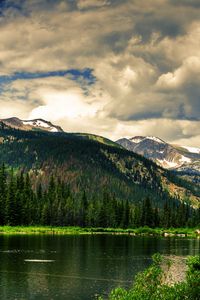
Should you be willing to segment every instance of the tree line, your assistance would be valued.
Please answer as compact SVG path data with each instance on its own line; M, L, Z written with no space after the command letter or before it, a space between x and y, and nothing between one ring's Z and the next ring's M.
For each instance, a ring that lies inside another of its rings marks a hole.
M200 225L200 208L195 210L188 204L167 199L162 208L155 205L149 197L145 197L140 203L136 204L127 200L119 200L114 194L104 191L94 199L91 199L85 191L75 194L67 184L51 176L48 184L45 188L40 184L35 188L33 188L29 174L21 172L7 172L3 164L0 168L0 225L9 225L13 226L20 225L46 225L55 226L110 227L133 228L142 226L157 227L173 227L196 226Z

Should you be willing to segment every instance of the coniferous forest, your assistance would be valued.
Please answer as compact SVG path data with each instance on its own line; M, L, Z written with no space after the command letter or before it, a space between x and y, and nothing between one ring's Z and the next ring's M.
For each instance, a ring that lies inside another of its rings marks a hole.
M165 227L198 226L200 222L199 196L200 192L199 186L193 185L179 178L169 171L164 170L145 158L122 148L110 141L98 136L60 133L55 135L51 133L19 130L0 124L0 225L33 225L111 227L134 228L142 226L157 227Z
M200 209L195 210L183 202L181 203L168 199L163 205L163 207L155 207L149 197L145 197L141 203L137 204L117 199L115 195L104 190L102 197L98 197L88 201L89 197L84 190L77 195L73 192L67 184L51 177L48 185L45 189L40 183L34 190L28 173L19 172L15 174L12 170L8 172L3 164L0 169L0 225L40 225L63 226L80 226L124 228L146 226L153 227L171 227L196 226L200 224Z

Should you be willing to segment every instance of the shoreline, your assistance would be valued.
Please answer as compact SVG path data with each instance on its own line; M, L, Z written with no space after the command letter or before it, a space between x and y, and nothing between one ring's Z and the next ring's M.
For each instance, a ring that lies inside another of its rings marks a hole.
M105 234L118 235L141 236L164 237L175 237L200 238L200 235L197 228L167 228L169 229L162 228L151 228L147 227L133 228L124 229L120 228L96 228L71 226L67 227L45 226L0 226L0 234L52 234L52 235L56 234L65 235L80 235Z

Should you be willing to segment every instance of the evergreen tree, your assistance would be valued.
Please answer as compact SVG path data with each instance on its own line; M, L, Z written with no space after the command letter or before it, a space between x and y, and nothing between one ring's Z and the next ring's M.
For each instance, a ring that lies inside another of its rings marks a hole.
M162 218L162 226L165 228L169 228L171 225L171 209L170 205L168 201L166 201L164 205L163 213Z
M5 222L5 211L6 195L6 176L5 165L3 164L0 168L0 225L3 225Z
M160 220L158 207L157 206L154 210L154 216L153 227L159 227L160 225Z
M80 217L79 215L80 221L80 226L84 226L82 227L86 226L87 222L87 215L88 203L85 191L84 191L81 199L80 212Z
M153 210L150 198L148 196L143 202L142 208L141 219L141 224L142 226L146 226L153 227L154 224L153 219Z
M8 225L13 225L11 226L17 225L16 208L16 192L15 194L16 189L16 185L14 179L13 172L12 170L10 177L10 181L8 187L7 195L6 199L5 214L5 223Z
M123 216L122 227L124 228L128 228L130 219L130 209L128 201L126 201L123 207Z

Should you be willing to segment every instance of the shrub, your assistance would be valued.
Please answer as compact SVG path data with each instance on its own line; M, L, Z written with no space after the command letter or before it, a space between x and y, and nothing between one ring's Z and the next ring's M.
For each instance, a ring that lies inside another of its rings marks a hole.
M160 254L155 254L153 257L153 261L152 265L143 272L140 272L135 278L134 285L128 290L121 288L117 288L112 291L108 297L108 300L187 300L198 300L200 293L200 256L190 257L187 261L188 269L186 279L186 281L180 283L176 283L171 286L164 283L165 274L161 265L164 263L170 266L171 262L167 261L162 258ZM100 296L99 300L104 300Z

